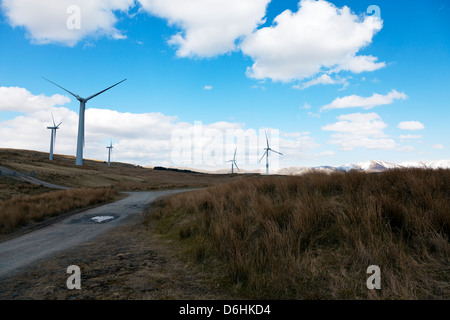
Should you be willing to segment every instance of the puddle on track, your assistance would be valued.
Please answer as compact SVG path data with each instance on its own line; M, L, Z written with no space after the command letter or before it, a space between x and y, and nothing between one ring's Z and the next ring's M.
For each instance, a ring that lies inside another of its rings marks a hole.
M114 214L109 214L105 213L107 214L94 214L88 215L81 217L74 218L69 222L72 223L91 223L98 224L107 223L112 221L118 218L118 216Z

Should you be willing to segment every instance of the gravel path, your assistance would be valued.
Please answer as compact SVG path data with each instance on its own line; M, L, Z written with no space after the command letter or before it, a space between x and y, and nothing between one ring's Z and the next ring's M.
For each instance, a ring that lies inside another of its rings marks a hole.
M143 208L158 197L189 190L179 190L148 192L130 192L128 198L93 209L87 210L36 231L0 243L0 300L147 300L185 299L204 300L230 299L228 292L216 284L210 273L204 273L201 269L190 263L186 257L181 257L171 241L160 237L142 224L144 217ZM81 272L81 289L70 290L67 286L67 266L77 265ZM97 220L91 218L104 217Z
M72 216L64 220L37 230L0 243L0 279L11 276L16 272L20 271L36 261L52 256L59 252L73 248L78 245L89 241L108 230L131 223L138 218L143 209L150 203L159 197L187 190L163 190L165 191L143 192L128 192L128 197L124 199L85 211Z

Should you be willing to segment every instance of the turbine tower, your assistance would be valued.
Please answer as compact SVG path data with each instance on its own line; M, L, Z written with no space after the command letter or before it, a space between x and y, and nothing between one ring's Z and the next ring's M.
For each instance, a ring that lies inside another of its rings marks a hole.
M125 79L87 98L83 98L73 93L53 82L45 78L42 78L57 86L70 94L76 98L80 103L79 119L78 130L77 147L76 156L76 165L83 165L83 159L84 137L84 130L85 110L87 101L95 97L108 90L128 79Z
M235 158L236 160L236 153L237 149L236 147L234 155L233 160L230 160L226 162L231 162L232 166L231 167L231 174L235 173L234 172L234 166L236 166L236 168L240 171L238 167Z
M112 145L112 140L110 146L105 147L108 149L109 149L108 152L108 166L110 166L110 160L113 146Z
M58 129L62 122L61 122L57 125L56 125L52 114L53 126L54 127L47 127L47 129L51 129L51 136L50 147L49 160L53 160L53 152L54 146L56 142L56 130Z
M268 161L269 151L271 151L279 154L281 155L283 154L270 148L268 141L267 134L265 130L266 141L267 145L267 148L264 148L265 151L263 155L259 161L260 163L264 156L266 156L266 174L269 175L269 165Z

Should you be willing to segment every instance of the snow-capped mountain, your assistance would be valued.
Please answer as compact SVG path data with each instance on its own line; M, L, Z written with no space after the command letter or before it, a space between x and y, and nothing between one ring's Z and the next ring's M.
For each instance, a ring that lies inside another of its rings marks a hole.
M401 166L406 167L422 167L427 168L438 169L439 168L450 169L450 160L437 160L439 161L435 161L415 162L406 162L400 163Z
M437 169L439 168L450 169L450 160L428 161L414 161L398 163L399 164L378 160L374 161L367 161L350 164L343 165L339 166L329 166L307 167L296 167L284 168L277 171L277 174L288 175L297 175L313 171L331 172L336 171L342 171L344 172L353 170L357 171L374 172L380 172L391 169L402 168L426 168Z

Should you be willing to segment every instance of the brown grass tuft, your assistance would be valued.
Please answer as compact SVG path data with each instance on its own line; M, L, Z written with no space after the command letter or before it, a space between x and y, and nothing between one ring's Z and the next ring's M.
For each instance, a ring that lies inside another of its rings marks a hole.
M224 283L232 286L245 297L260 299L450 299L450 170L404 169L375 174L356 172L327 174L313 173L298 177L263 177L237 181L199 191L180 194L162 201L148 214L147 223L153 218L165 226L160 232L177 234L180 242L191 241L193 260L207 265L218 274L225 273ZM382 290L370 290L366 288L367 269L371 264L381 267Z
M119 196L117 192L109 188L100 188L96 189L90 188L85 189L76 189L53 191L38 195L14 197L8 200L0 201L0 234L5 234L10 233L23 226L41 221L47 218L52 217L78 209L105 202L113 199Z

